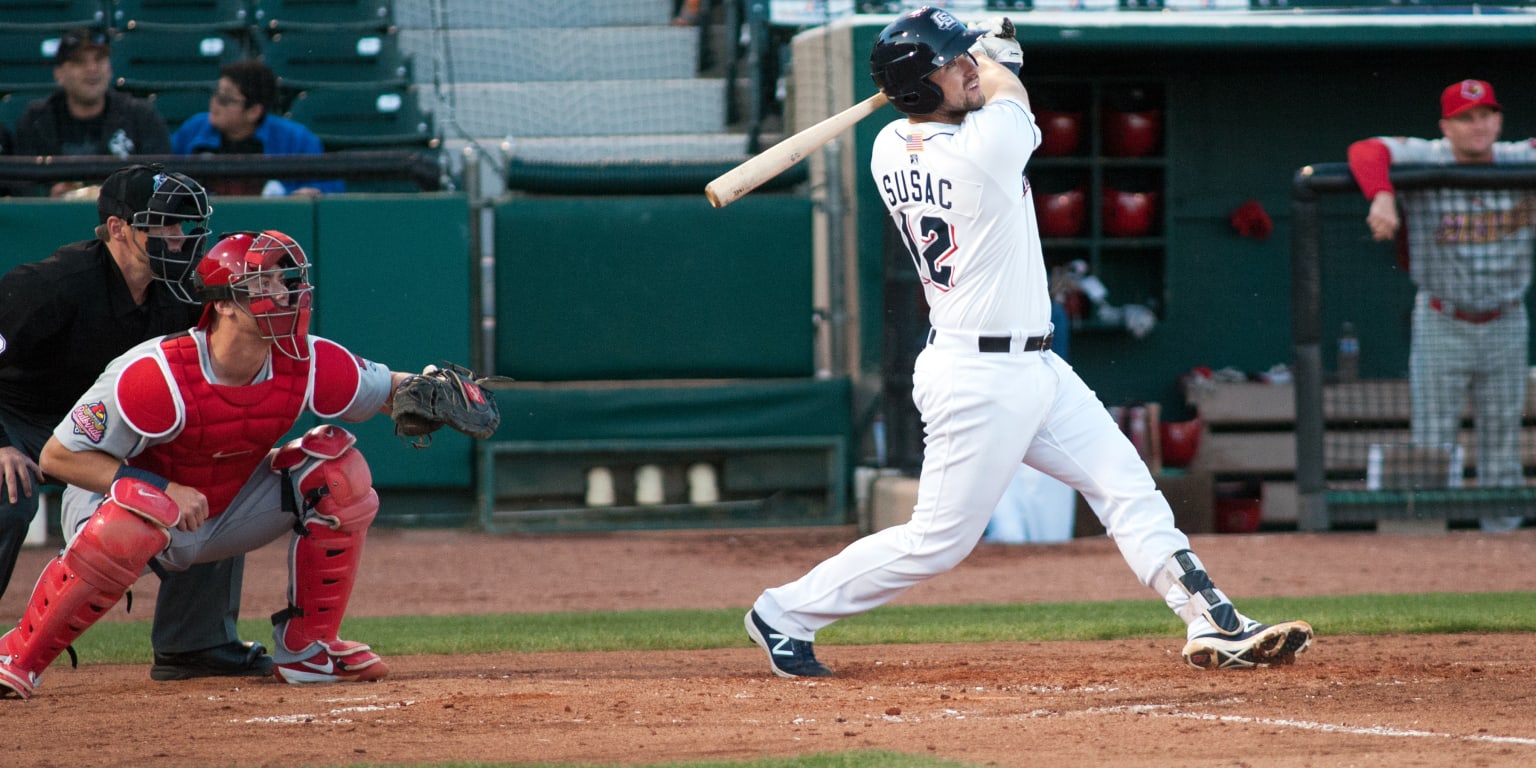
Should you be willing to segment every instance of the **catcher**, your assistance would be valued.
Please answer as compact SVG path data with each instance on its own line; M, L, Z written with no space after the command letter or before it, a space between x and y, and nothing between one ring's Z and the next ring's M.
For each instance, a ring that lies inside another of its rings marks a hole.
M0 639L0 694L31 697L43 671L130 588L152 560L171 572L253 550L282 536L291 535L288 607L273 617L274 676L287 684L384 679L388 666L367 645L338 638L367 533L379 505L367 464L354 445L355 437L338 426L324 425L273 449L305 411L357 423L377 413L401 414L403 432L425 435L445 424L483 437L493 433L500 419L493 398L463 369L450 367L416 375L397 372L354 355L333 341L308 334L312 296L307 255L293 239L278 231L227 235L198 262L194 282L206 308L196 328L142 342L112 362L48 439L39 462L44 472L67 483L61 512L68 545L45 567L19 624Z

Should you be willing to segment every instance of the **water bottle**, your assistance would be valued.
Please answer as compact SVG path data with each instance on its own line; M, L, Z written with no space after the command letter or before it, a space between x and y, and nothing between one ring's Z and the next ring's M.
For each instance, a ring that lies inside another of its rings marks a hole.
M1352 382L1358 380L1359 368L1359 342L1355 328L1351 322L1346 321L1342 324L1338 342L1338 353L1337 364L1338 378L1340 382Z

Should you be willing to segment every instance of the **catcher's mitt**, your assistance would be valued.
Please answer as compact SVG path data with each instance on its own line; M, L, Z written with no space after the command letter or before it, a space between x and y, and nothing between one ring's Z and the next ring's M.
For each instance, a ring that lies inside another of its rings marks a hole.
M417 447L424 447L431 442L430 435L445 425L470 436L483 439L491 436L499 426L500 414L493 394L480 384L488 379L477 378L471 370L444 361L441 366L428 365L421 374L413 376L400 384L393 395L391 416L395 424L395 433Z

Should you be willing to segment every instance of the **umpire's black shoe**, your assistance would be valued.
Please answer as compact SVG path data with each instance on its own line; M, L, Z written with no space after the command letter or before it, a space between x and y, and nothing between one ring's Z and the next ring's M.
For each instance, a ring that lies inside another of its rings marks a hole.
M232 641L222 645L197 651L163 653L158 651L154 652L154 663L150 671L151 679L159 681L168 681L207 677L264 677L273 675L274 661L260 642Z
M814 657L813 642L794 639L773 629L762 620L754 610L750 610L745 618L745 627L750 638L767 652L772 671L777 675L785 678L804 677L831 677L834 673Z

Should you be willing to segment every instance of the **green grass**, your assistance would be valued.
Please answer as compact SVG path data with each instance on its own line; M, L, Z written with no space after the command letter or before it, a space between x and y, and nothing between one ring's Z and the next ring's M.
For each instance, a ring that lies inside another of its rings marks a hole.
M364 640L384 655L629 650L687 650L739 647L746 642L741 623L744 607L738 609L349 618L342 635ZM1183 637L1182 623L1157 600L1111 602L942 606L887 606L837 623L818 634L818 642L841 645L1096 640L1136 637ZM1503 593L1386 595L1244 599L1238 605L1247 614L1270 622L1300 617L1310 622L1321 636L1342 634L1365 635L1395 633L1536 632L1536 592ZM75 645L83 663L147 663L150 657L148 620L140 622L102 622L91 628ZM270 625L256 620L239 622L241 637L262 640L270 636Z

